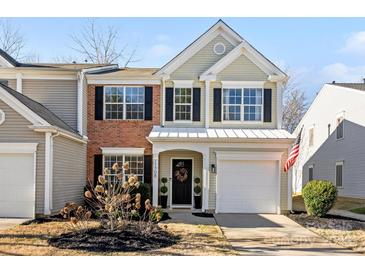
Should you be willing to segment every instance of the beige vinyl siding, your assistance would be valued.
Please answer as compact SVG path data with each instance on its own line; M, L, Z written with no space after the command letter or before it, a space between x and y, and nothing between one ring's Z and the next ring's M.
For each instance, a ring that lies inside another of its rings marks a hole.
M40 80L23 79L23 94L44 105L62 119L69 125L77 131L77 80L48 80L44 79Z
M235 47L220 35L219 35L211 41L204 47L195 54L188 60L176 70L171 74L171 79L178 80L198 80L200 74L207 70L209 68L228 53ZM213 50L214 45L219 42L225 45L226 49L225 53L221 55L216 55Z
M268 75L264 72L255 64L248 58L244 55L241 55L224 69L219 73L217 75L217 80L220 81L264 81L268 79Z
M172 178L171 161L172 158L180 158L178 157L187 158L193 158L193 178L198 177L202 180L202 154L197 152L189 151L177 150L173 150L175 151L168 151L160 153L159 158L159 187L160 189L161 182L161 178L166 177L167 179ZM169 194L171 190L169 183L166 184L169 189ZM170 200L171 196L170 194L168 198ZM168 205L170 202L168 199Z
M8 86L14 90L18 89L17 88L17 86L16 79L4 79L4 81L8 81Z
M204 127L205 125L205 86L204 82L194 81L193 86L193 88L200 87L201 91L200 104L200 121L183 122L179 121L178 122L170 121L165 121L165 126L168 127ZM174 87L174 83L172 81L168 81L165 83L165 87ZM161 105L162 107L162 96L160 96Z
M217 165L216 155L216 151L240 151L244 152L255 151L263 151L268 152L279 151L283 151L281 162L282 167L280 167L281 172L280 183L280 206L282 211L288 210L288 175L282 171L283 164L284 164L287 158L287 150L273 149L251 149L245 148L247 149L237 148L221 148L218 147L214 148L210 148L210 153L209 157L210 161L209 167L213 164ZM216 173L211 173L210 171L209 178L209 201L208 208L212 210L216 208L216 186L217 188L216 179Z
M57 213L64 206L66 202L72 202L81 203L83 200L83 194L87 179L86 178L86 144L80 143L64 137L59 136L54 138L53 145L53 198L52 202L53 204L52 213Z
M255 122L229 123L229 121L219 122L213 122L214 105L213 88L222 88L222 84L219 82L212 82L210 89L209 107L210 113L209 115L210 127L217 128L246 128L248 129L253 128L268 129L273 128L277 128L277 92L276 83L267 81L264 85L264 89L272 89L272 121L269 123L259 122Z
M35 208L36 214L43 214L44 202L44 182L45 160L45 133L37 133L27 127L31 125L31 123L1 100L0 101L0 109L3 110L6 116L5 121L0 127L0 142L23 143L38 143L36 155L36 203Z

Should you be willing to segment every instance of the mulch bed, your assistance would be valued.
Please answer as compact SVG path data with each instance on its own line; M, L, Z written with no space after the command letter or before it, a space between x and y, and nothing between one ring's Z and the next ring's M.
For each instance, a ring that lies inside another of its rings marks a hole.
M170 246L176 244L180 238L164 230L157 225L154 225L153 231L150 235L146 236L141 235L136 228L136 224L130 224L122 231L112 231L100 228L99 229L95 228L80 232L72 232L63 234L49 239L48 243L52 246L63 249L71 249L95 252L122 252L145 251L157 249Z
M346 231L353 230L365 230L365 222L363 222L349 218L338 216L331 215L327 215L323 217L318 217L310 216L305 213L301 213L297 214L290 214L289 217L295 221L307 227L311 227L321 229L333 229Z

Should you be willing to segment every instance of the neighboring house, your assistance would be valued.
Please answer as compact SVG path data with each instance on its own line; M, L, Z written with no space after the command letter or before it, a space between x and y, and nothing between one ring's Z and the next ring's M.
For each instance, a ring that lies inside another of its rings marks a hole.
M364 147L365 133L365 83L333 83L324 85L294 132L297 135L301 128L303 128L300 152L297 162L293 168L293 182L294 192L300 193L304 185L310 180L317 179L330 180L337 187L339 196L346 197L361 198L365 198L365 151Z
M101 69L109 69L116 66L109 66L86 64L27 64L19 63L4 52L0 50L0 189L0 217L34 217L35 215L54 214L68 201L82 202L82 195L86 180L86 148L87 144L86 131L86 84L84 75L87 71Z
M130 162L130 172L136 174L146 183L152 183L152 198L154 206L159 204L159 191L161 178L165 177L169 179L168 203L170 208L191 208L195 207L193 198L194 178L200 178L202 188L202 210L220 212L269 213L285 212L291 209L291 179L282 170L294 137L281 128L283 83L288 79L286 75L245 40L222 21L220 20L168 63L160 69L120 69L85 74L88 84L88 177L94 180L115 162Z

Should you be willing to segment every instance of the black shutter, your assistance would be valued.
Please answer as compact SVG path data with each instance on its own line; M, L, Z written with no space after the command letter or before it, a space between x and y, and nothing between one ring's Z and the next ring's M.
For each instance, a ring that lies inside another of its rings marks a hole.
M213 107L213 120L214 122L218 122L221 121L222 107L222 90L219 88L214 88L214 92Z
M99 86L95 87L95 120L103 120L103 103L104 105L103 98L103 86Z
M165 120L168 121L173 121L173 102L174 92L173 88L166 88L165 91Z
M144 108L145 112L144 117L145 115L145 120L152 120L153 98L153 88L151 87L147 87L146 85L145 90L145 97Z
M98 180L98 176L100 175L103 175L102 167L103 165L103 155L99 154L98 155L94 155L94 182L95 184Z
M152 155L144 155L144 183L148 184L152 184Z
M193 88L193 121L200 121L200 113L201 95L201 89L199 88Z
M264 122L271 122L272 120L272 90L270 89L264 89Z

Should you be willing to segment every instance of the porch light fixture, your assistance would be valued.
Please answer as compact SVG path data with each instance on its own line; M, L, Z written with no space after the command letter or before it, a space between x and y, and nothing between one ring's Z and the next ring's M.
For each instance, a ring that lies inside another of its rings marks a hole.
M216 173L216 168L215 164L211 164L211 171L212 173Z

